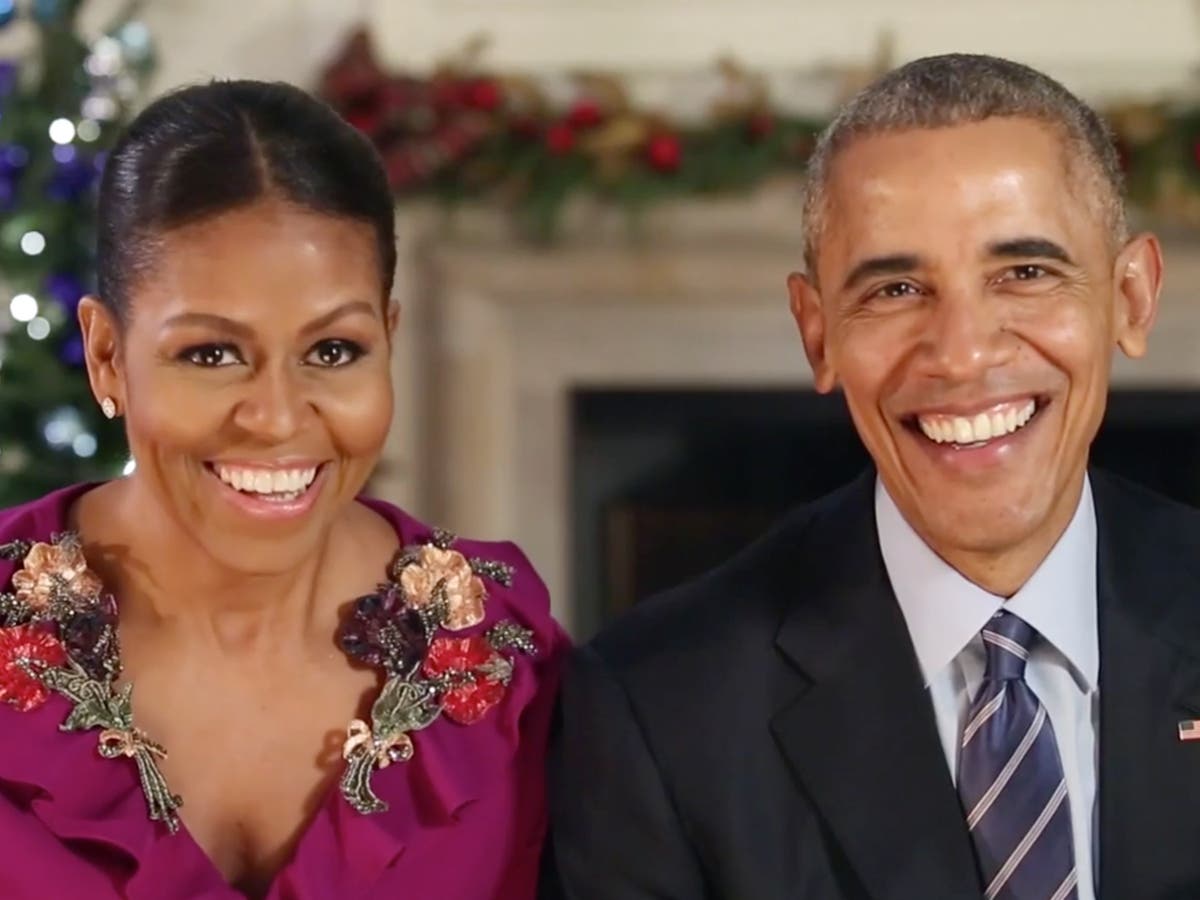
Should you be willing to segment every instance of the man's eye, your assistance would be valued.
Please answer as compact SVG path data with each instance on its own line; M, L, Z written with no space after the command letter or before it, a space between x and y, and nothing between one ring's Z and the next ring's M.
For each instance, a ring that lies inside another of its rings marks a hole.
M235 346L227 344L206 344L188 348L180 354L180 358L195 365L203 367L221 367L238 364L243 362L241 355Z
M901 298L919 293L917 287L909 282L893 282L885 285L873 292L871 296L875 297L891 299Z
M1013 277L1017 280L1033 280L1044 277L1048 274L1047 270L1042 266L1033 264L1027 264L1014 267L1011 271Z
M364 352L362 347L354 342L340 339L332 339L319 342L313 347L305 360L308 364L331 368L343 366L353 362L362 356Z

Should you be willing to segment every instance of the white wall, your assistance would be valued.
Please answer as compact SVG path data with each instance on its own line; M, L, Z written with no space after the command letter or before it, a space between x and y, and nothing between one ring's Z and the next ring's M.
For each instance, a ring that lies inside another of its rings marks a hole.
M754 66L776 69L800 67L822 62L854 62L870 55L882 30L894 30L898 59L954 50L983 51L1018 57L1070 80L1106 88L1134 81L1144 86L1172 83L1200 64L1200 11L1195 0L814 0L399 0L378 0L372 4L373 17L390 58L425 64L478 29L494 36L494 59L505 64L539 67L586 65L626 68L692 68L705 65L720 53L730 52Z
M161 88L214 75L276 77L306 83L349 25L361 19L372 24L380 48L390 62L421 67L458 48L472 34L483 32L492 38L488 59L503 67L540 70L589 66L647 73L689 73L708 66L719 54L729 52L755 68L791 71L824 63L853 64L869 60L884 29L893 30L897 59L950 50L986 51L1021 58L1060 77L1086 94L1185 88L1200 65L1200 4L1195 0L817 0L146 0L144 17L157 36L162 60L154 87ZM121 0L89 0L85 21L95 26ZM20 27L0 32L0 55L19 43Z

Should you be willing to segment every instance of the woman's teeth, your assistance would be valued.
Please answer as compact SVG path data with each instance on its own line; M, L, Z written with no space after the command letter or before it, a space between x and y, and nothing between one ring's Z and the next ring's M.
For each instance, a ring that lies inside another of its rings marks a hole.
M1006 436L1019 430L1030 421L1036 410L1036 402L1032 400L1009 404L973 416L919 415L917 421L921 431L928 438L937 443L952 443L958 445L973 445Z
M295 499L304 493L314 480L317 472L317 468L300 469L262 469L235 467L213 464L213 471L223 482L239 491L259 495L267 499L285 502Z

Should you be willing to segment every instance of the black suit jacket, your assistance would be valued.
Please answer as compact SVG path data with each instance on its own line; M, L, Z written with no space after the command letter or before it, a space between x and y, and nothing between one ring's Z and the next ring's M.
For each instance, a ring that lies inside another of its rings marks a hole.
M553 847L564 893L571 900L976 900L982 892L963 815L937 734L933 709L878 549L870 476L796 512L757 544L702 579L643 604L575 655L562 698L562 725L552 757ZM1104 900L1200 899L1200 743L1178 740L1179 720L1200 717L1200 513L1099 473L1091 474L1097 515L1100 670L1098 887Z

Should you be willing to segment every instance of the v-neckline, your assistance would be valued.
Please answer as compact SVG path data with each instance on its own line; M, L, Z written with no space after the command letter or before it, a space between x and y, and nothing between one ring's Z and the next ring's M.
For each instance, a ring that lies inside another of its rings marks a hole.
M27 713L0 703L0 714L22 717L20 729L35 728L58 734L53 742L14 742L0 750L0 779L33 787L39 799L29 810L60 840L97 841L119 851L132 865L122 877L131 896L166 879L187 891L220 891L220 896L244 897L225 876L181 818L175 834L149 819L135 766L126 759L125 776L117 776L112 767L121 763L97 755L94 730L63 733L59 727L73 707L71 701L55 692L43 705ZM315 852L322 844L339 848L345 867L337 877L353 884L374 884L419 836L436 834L455 821L465 805L483 794L486 785L503 776L507 755L497 754L496 731L489 728L462 728L463 721L441 716L420 729L420 752L390 772L371 770L382 795L392 800L386 810L365 815L344 799L340 784L327 786L319 803L299 831L287 860L273 873L264 897L276 900L282 885L325 881L330 871L325 854ZM439 540L451 540L479 576L499 581L501 596L510 590L514 567L506 560L525 561L503 545L456 540L421 523L386 502L359 497L361 503L384 518L406 550L436 546ZM10 541L22 536L41 541L65 530L72 503L97 485L85 484L61 489L30 506L27 515L8 521L5 531ZM507 654L522 646L513 636L522 634L532 648L535 633L554 647L553 630L527 629L492 609L473 624L490 631L447 640L450 648L486 640L497 654L503 648L494 641L507 636ZM527 699L534 683L525 675L516 688ZM501 599L499 610L520 611L522 603ZM503 717L505 733L515 727L511 705ZM474 677L482 670L463 669L452 672ZM481 557L495 556L505 561L489 562Z
M271 875L265 892L252 900L271 900L276 896L280 879L293 865L303 847L322 818L334 816L342 799L339 782L345 766L344 760L322 781L319 800L294 836L291 848L282 864ZM235 897L244 898L249 897L228 878L188 824L185 811L181 807L176 814L176 829L172 832L156 834L157 838L185 843L205 865L213 881ZM393 555L408 544L402 522L387 505L365 497L357 497L355 501L381 518L397 537ZM73 511L82 497L101 484L89 483L64 489L58 518L65 528L73 521ZM126 766L126 774L131 780L130 789L135 793L141 793L135 768ZM378 696L387 675L377 672L380 676L377 686L369 693L372 704ZM118 677L112 686L132 689L135 682ZM386 562L379 567L380 573L387 573L388 566ZM159 823L151 823L158 832L163 826Z

